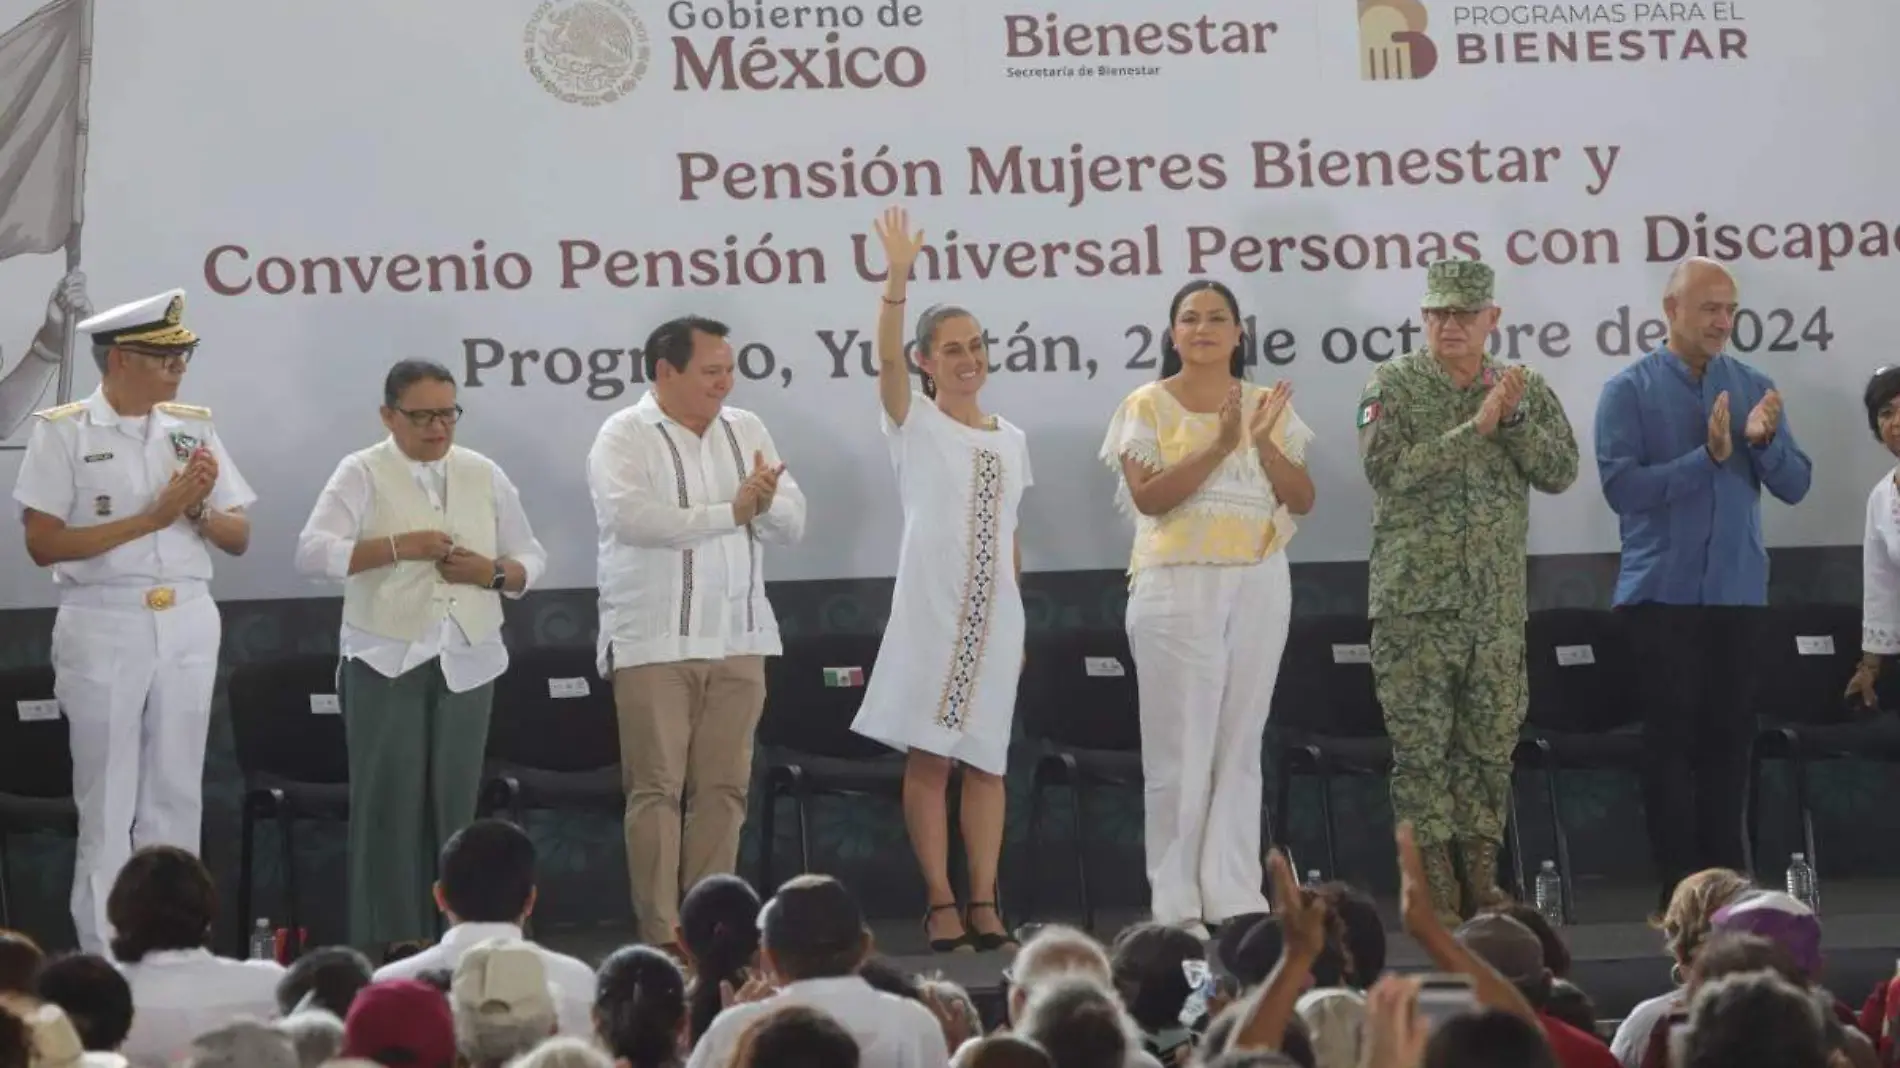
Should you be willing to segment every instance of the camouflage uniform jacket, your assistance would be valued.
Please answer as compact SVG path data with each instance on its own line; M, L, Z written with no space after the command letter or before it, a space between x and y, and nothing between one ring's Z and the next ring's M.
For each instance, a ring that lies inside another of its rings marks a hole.
M1380 364L1361 397L1358 419L1362 465L1374 493L1369 605L1371 618L1437 611L1456 611L1500 621L1525 619L1529 486L1551 495L1566 490L1576 477L1579 459L1575 437L1559 400L1543 377L1531 371L1516 410L1488 439L1477 432L1474 419L1491 386L1508 367L1488 356L1472 385L1460 390L1427 349Z

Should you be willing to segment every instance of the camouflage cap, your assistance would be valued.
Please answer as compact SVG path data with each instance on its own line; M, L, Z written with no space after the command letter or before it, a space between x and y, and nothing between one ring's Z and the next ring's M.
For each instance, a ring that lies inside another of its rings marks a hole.
M1481 262L1466 260L1439 260L1427 267L1427 291L1421 303L1423 309L1443 309L1476 310L1491 306L1494 296L1494 272L1490 266Z

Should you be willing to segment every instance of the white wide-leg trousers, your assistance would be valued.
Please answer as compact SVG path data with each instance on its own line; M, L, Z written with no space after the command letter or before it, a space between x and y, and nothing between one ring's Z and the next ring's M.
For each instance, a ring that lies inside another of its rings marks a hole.
M1263 734L1289 625L1292 595L1285 553L1279 552L1251 566L1182 565L1151 568L1137 573L1125 619L1138 675L1144 780L1145 848L1153 917L1162 922L1223 921L1236 916L1267 911L1261 848Z

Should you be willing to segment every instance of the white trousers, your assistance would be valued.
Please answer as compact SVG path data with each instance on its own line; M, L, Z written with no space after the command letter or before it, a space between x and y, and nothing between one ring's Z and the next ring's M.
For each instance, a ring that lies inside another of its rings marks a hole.
M1167 566L1138 572L1129 601L1126 621L1138 677L1144 779L1145 849L1153 918L1162 922L1220 921L1267 910L1261 847L1263 735L1290 620L1291 594L1288 565L1283 552L1252 566Z
M115 878L134 850L163 843L198 853L201 833L203 767L221 635L220 613L201 583L177 586L178 603L159 612L143 607L142 591L84 587L66 592L56 617L52 641L55 693L69 726L78 832L71 910L82 951L104 955L110 932L105 906Z

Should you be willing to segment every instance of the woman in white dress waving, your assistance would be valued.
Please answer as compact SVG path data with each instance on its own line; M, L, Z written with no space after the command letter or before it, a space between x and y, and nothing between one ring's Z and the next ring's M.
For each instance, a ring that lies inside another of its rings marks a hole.
M907 212L893 207L875 224L889 263L877 328L882 429L891 450L904 522L891 614L853 731L908 753L903 788L905 824L930 895L924 922L932 950L997 949L1013 944L997 906L996 883L1005 817L1004 776L1025 641L1016 514L1024 490L1032 483L1025 436L1019 428L981 409L978 399L990 366L982 328L967 310L939 305L918 317L915 353L924 378L922 396L913 393L903 337L909 275L923 244L922 232L910 233ZM970 900L960 910L949 882L947 785L956 765L963 765L960 823L967 858Z
M1316 495L1304 461L1312 433L1291 408L1289 383L1263 388L1244 381L1245 341L1236 297L1218 281L1190 282L1174 296L1162 349L1161 378L1135 389L1115 412L1101 456L1122 478L1117 500L1136 520L1126 624L1137 672L1144 780L1145 852L1154 918L1206 935L1204 924L1267 911L1261 856L1263 733L1290 621L1291 593L1285 546Z

